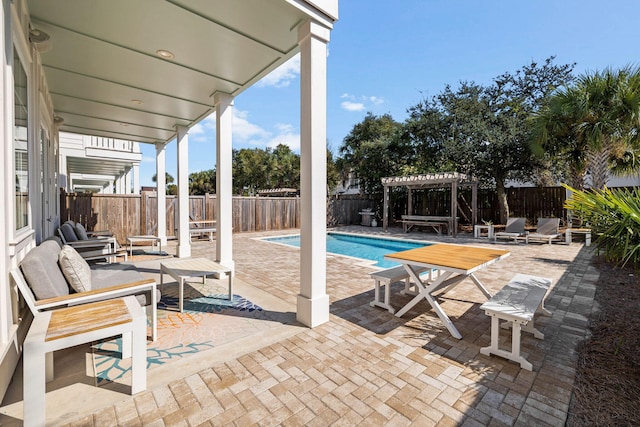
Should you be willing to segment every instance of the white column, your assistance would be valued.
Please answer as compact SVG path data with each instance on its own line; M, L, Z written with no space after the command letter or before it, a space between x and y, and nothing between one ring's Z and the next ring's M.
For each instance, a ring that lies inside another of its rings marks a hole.
M140 170L139 164L135 164L133 167L132 171L133 175L133 193L136 194L140 194L140 173L139 168Z
M189 231L189 204L188 181L188 128L183 126L177 126L177 153L178 207L178 236L177 257L182 258L191 256L191 245Z
M123 194L123 187L124 187L123 183L124 179L124 175L120 174L116 179L116 194Z
M232 145L232 129L233 97L223 93L215 93L214 102L216 113L216 218L216 261L223 265L233 269L234 263L232 249Z
M312 21L301 24L298 30L298 42L300 47L301 63L300 79L301 91L301 208L301 238L300 293L297 298L297 320L311 328L329 321L329 298L326 292L326 68L327 46L331 30Z
M132 174L132 168L128 168L130 169L127 169L123 178L124 178L124 194L131 194Z
M165 145L160 143L156 145L156 181L157 187L156 191L157 197L157 223L156 236L161 239L162 245L166 247L167 240L166 233L166 152Z

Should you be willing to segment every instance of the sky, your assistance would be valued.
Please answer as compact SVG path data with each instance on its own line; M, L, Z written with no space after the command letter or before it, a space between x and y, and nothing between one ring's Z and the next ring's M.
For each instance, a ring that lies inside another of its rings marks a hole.
M640 66L640 0L396 0L339 0L339 20L335 24L328 47L327 72L327 145L336 154L345 137L370 112L376 115L388 114L401 123L407 118L406 110L422 100L437 94L448 84L455 88L461 80L487 84L505 72L513 72L534 61L540 63L554 55L556 64L576 63L573 74L578 75L611 67ZM283 142L299 154L299 58L298 55L234 99L233 148L268 148ZM189 173L215 168L215 112L189 131ZM141 143L143 157L140 169L140 184L153 187L152 177L155 173L155 146ZM167 146L166 168L172 176L177 177L176 141Z

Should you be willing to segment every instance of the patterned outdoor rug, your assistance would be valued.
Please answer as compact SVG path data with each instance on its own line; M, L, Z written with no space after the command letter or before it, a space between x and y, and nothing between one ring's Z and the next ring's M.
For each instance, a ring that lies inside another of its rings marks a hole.
M290 317L278 312L269 312L241 295L235 294L230 302L226 290L227 278L221 281L214 279L207 279L205 284L201 284L201 279L194 279L198 282L185 283L184 313L178 312L178 287L175 283L165 284L161 290L163 295L158 306L158 338L155 342L147 341L147 369L151 369L155 366L166 364L229 342L255 334L259 334L270 328L290 321ZM121 338L95 343L92 347L97 386L121 381L130 371L130 359L121 360Z

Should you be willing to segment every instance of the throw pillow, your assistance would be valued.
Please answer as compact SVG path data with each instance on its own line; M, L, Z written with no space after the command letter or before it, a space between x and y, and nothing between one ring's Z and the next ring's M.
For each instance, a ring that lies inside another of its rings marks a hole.
M60 226L60 231L66 242L73 242L78 240L74 227L72 226L68 223L64 223L64 224Z
M91 271L88 264L74 248L68 245L64 245L59 256L59 261L62 272L71 287L77 292L85 292L91 290Z
M78 223L76 223L75 227L75 231L77 236L79 240L87 240L88 238L88 234L87 236L86 230L82 224Z

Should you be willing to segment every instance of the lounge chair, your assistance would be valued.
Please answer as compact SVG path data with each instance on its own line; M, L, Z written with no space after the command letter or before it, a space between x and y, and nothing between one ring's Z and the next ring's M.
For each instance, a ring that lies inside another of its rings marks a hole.
M52 237L30 250L17 268L12 269L10 273L34 317L43 311L131 295L135 295L141 306L148 307L151 315L152 341L157 337L157 309L156 304L160 299L161 295L154 280L145 278L132 264L100 264L89 266L86 261L77 257L77 251L68 246L61 246L59 240Z
M550 245L554 239L558 239L561 237L561 233L559 233L559 226L560 218L538 218L538 221L536 231L527 235L526 240L527 243L532 240L543 241L547 241Z
M504 231L495 232L493 236L493 240L495 241L499 238L513 239L515 241L520 240L518 239L527 241L525 229L526 218L513 218L508 218L506 226Z
M79 223L74 227L72 222L67 221L58 228L58 234L63 244L69 245L75 248L81 255L84 259L88 260L105 259L109 261L113 260L117 255L122 255L127 258L125 248L121 248L114 237L103 236L93 237L90 238L84 231L84 227Z

